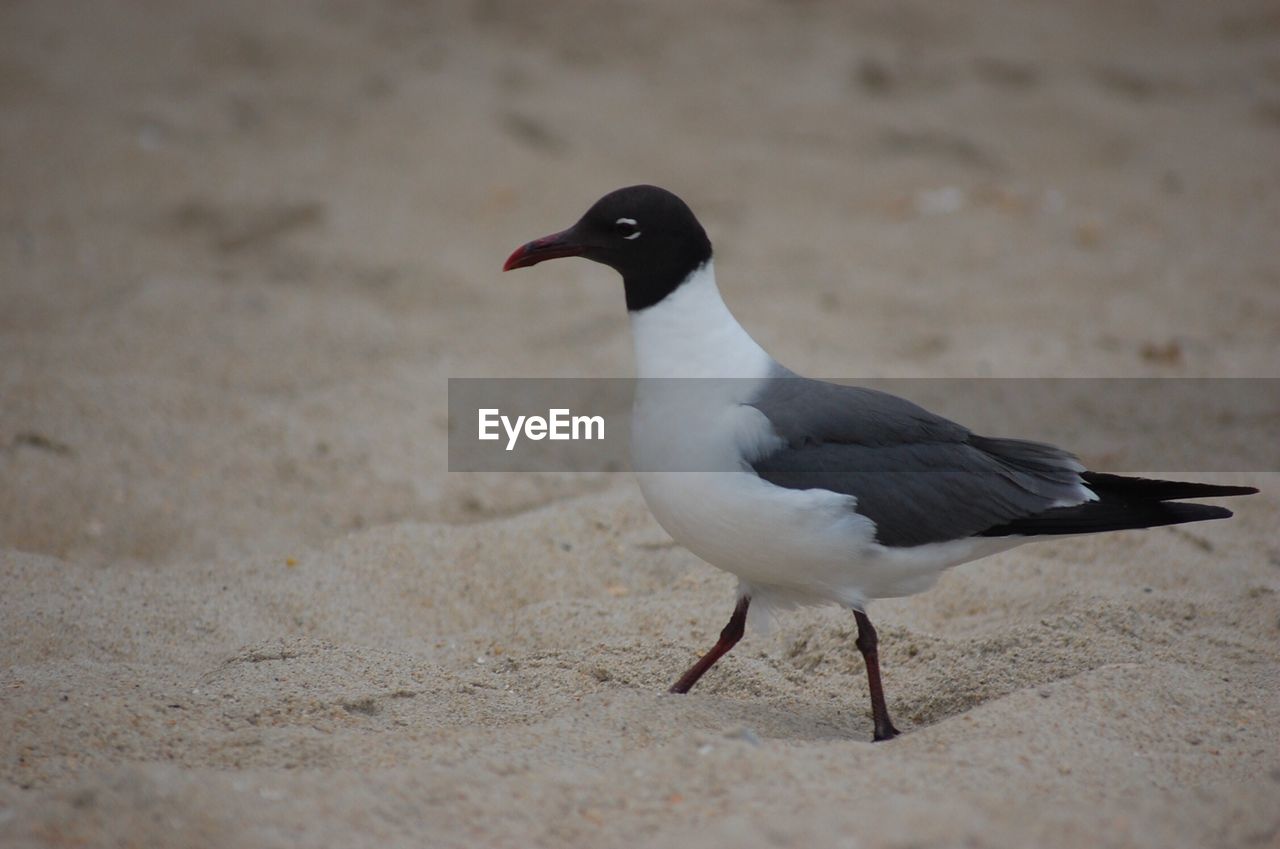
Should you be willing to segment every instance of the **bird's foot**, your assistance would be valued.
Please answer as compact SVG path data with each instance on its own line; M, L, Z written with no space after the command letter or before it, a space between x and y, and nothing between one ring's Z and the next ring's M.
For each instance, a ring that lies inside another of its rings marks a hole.
M900 735L900 733L892 723L886 720L883 724L877 723L873 734L873 742L878 742L890 740Z

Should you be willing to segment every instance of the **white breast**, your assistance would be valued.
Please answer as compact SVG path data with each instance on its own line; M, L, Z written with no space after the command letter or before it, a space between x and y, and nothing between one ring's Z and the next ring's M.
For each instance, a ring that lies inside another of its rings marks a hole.
M841 571L855 545L870 538L871 524L850 510L851 498L827 492L786 490L764 482L751 471L748 461L781 444L762 412L746 405L773 367L772 359L740 326L720 298L711 264L707 262L662 302L631 316L639 377L632 417L632 458L642 492L654 516L675 540L715 566L735 574L753 586L786 585L831 590Z

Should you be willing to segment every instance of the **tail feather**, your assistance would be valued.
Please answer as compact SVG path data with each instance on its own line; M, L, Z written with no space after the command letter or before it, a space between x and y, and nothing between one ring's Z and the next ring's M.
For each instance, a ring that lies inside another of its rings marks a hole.
M1069 507L1053 508L1035 515L1020 518L981 532L979 536L1042 535L1067 535L1162 526L1232 517L1232 511L1215 505L1170 503L1176 499L1232 496L1257 493L1256 488L1148 479L1089 472L1080 474L1087 486L1097 494L1098 500Z

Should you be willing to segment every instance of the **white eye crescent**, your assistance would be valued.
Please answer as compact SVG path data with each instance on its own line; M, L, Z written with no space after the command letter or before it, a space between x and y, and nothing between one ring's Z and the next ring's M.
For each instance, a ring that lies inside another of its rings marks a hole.
M635 219L627 218L620 218L615 221L615 226L619 228L628 227L634 227L637 223ZM634 230L636 231L622 237L627 240L633 240L640 237L641 230Z

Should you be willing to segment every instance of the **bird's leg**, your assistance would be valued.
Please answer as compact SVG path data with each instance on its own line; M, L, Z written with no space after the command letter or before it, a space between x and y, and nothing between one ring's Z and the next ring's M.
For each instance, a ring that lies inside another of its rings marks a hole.
M710 668L740 640L744 633L746 617L750 601L749 596L743 596L738 602L730 620L721 632L720 637L715 646L686 671L675 684L670 687L669 692L682 694L688 692L706 671Z
M870 692L874 730L873 741L881 741L891 739L900 733L894 726L889 716L883 692L878 659L878 636L868 617L861 611L853 610L858 627L858 635L855 642L864 659Z

